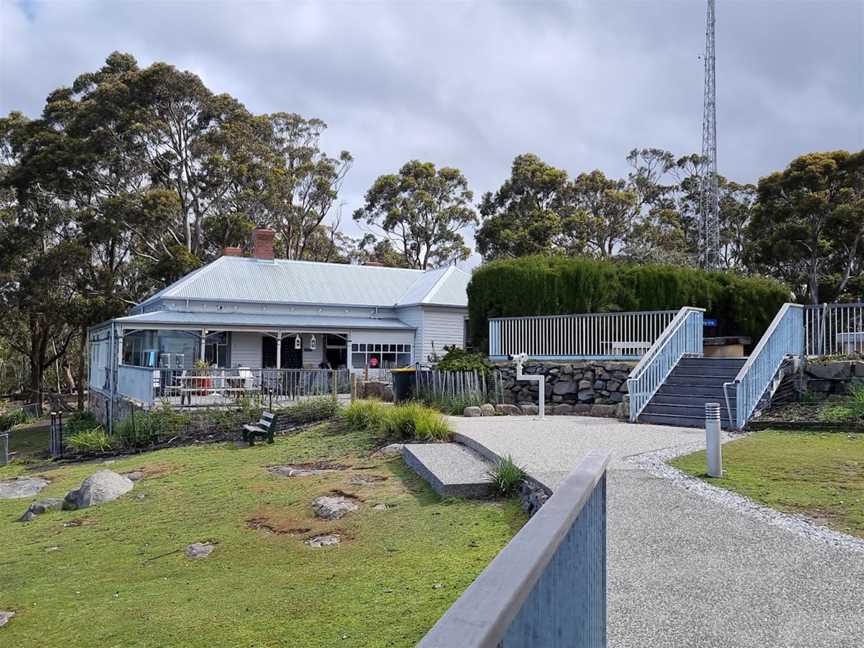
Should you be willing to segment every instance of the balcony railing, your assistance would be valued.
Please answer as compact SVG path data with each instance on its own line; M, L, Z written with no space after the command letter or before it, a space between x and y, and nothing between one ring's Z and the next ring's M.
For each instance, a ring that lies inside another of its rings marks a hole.
M806 352L808 356L824 356L857 353L864 353L864 303L839 304L823 304L816 306L806 306L804 314L804 324L806 331Z
M350 373L348 369L331 370L327 369L195 369L189 370L161 368L157 369L120 365L118 372L118 393L146 404L163 401L180 406L231 405L246 397L261 397L273 402L291 401L306 397L328 395L344 395L350 393Z
M526 646L604 648L607 640L606 559L606 467L611 455L606 451L592 451L444 615L419 644L418 648L486 648Z
M649 349L676 315L677 310L565 315L494 318L489 319L489 356L497 360L520 353L527 353L531 358L564 360L575 359L616 359L627 360L638 359Z

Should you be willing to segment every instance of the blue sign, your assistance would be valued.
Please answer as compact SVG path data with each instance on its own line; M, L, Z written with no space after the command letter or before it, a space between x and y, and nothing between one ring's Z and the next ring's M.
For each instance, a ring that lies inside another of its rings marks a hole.
M704 327L715 327L719 324L717 319L711 319L705 318L703 322Z

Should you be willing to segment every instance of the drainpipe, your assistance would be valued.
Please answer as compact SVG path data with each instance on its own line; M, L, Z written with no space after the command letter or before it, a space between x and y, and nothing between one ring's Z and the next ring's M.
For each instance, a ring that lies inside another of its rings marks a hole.
M516 381L522 380L536 382L538 383L538 408L539 418L543 420L545 413L545 377L541 374L537 375L533 374L523 374L523 365L528 356L525 352L511 357L516 366Z
M113 435L114 408L115 388L115 364L116 360L115 347L115 323L112 319L111 324L109 363L109 389L108 412L108 429L109 435Z

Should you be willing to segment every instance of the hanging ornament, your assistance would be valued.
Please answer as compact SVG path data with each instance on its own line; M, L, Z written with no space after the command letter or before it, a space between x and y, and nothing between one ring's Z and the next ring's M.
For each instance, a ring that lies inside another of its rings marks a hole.
M300 334L298 334L295 339L295 344L294 346L296 350L301 350L302 348L302 338Z
M316 350L317 344L316 336L313 334L310 339L310 350Z

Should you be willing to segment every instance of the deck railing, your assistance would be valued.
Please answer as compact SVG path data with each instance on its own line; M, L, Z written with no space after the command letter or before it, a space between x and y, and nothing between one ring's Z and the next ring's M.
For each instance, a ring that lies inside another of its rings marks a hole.
M641 357L653 344L676 315L676 310L565 315L489 318L489 354L491 358L501 359L520 353L527 353L532 359L635 359Z
M774 381L783 362L788 356L799 356L805 352L804 306L788 303L781 308L753 351L733 381L724 384L724 391L726 395L726 405L730 421L733 421L737 429L742 429L750 418L769 386ZM736 397L735 412L731 411L729 395L733 389Z
M188 406L233 405L237 400L247 397L261 397L273 402L290 401L305 397L350 393L350 374L348 369L331 370L325 369L199 369L186 370L162 368L158 369L120 365L118 372L118 393L150 405L157 401L167 401L173 405Z
M522 646L604 648L607 640L606 559L606 468L611 454L605 451L592 451L435 625L419 644L418 648L504 648Z
M687 356L703 356L703 329L704 309L689 307L682 307L631 373L628 382L630 420L635 422L639 415L682 357Z
M838 303L807 306L804 313L804 324L806 332L806 352L808 356L823 356L856 353L864 353L864 303L851 303L845 304Z

